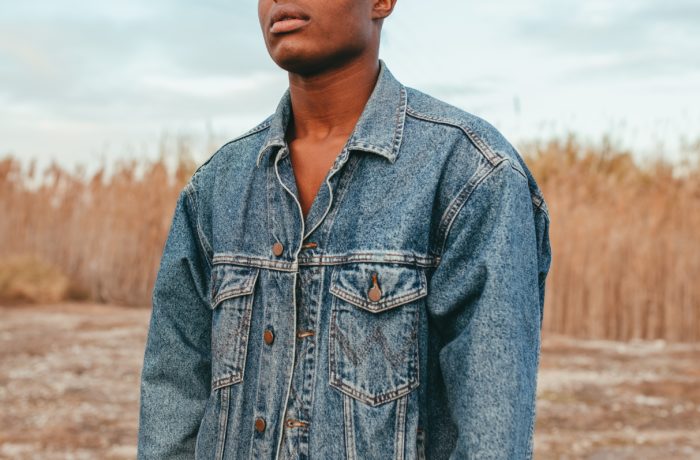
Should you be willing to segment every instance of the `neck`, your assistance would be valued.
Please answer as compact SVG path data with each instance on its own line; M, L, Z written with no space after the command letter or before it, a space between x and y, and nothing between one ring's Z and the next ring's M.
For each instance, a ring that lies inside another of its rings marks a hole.
M376 83L379 70L378 53L368 53L341 66L308 77L289 72L289 82L292 111L291 125L288 134L288 140L305 139L320 141L335 137L348 137L354 128Z

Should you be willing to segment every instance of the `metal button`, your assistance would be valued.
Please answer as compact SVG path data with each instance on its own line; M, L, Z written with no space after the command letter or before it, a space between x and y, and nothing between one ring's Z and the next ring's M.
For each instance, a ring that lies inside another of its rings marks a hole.
M255 421L255 428L257 431L262 433L265 430L266 424L265 420L261 417L257 417Z
M273 343L274 339L274 334L271 329L266 329L264 332L264 339L265 343L269 345Z
M279 241L277 241L273 244L272 248L273 254L276 256L280 256L283 252L284 247L283 246Z
M382 294L381 290L378 285L377 282L377 272L373 273L372 272L372 276L373 286L369 289L368 294L369 299L374 302L378 301L381 298Z
M377 286L373 286L373 287L369 289L368 294L369 299L374 302L378 301L381 297L381 291Z

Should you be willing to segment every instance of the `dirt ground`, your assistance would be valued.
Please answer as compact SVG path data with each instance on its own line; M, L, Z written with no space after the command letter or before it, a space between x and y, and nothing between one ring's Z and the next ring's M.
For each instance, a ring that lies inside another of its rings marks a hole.
M0 459L134 459L138 417L139 377L149 315L149 310L86 304L63 304L29 307L0 307ZM538 381L538 414L535 439L536 459L700 459L700 344L667 344L661 341L627 343L575 340L545 335Z

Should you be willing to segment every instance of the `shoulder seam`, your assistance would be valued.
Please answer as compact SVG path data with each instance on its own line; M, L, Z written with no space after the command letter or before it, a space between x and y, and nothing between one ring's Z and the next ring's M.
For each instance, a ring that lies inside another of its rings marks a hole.
M203 231L200 223L198 207L196 199L196 189L191 181L185 185L184 190L192 208L194 215L198 240L200 246L204 252L206 261L210 269L212 268L213 250Z
M494 152L483 139L479 136L469 127L455 120L422 113L408 106L406 112L415 118L423 120L452 126L462 130L469 139L492 166L497 166L505 157Z
M474 191L489 177L493 176L495 172L499 170L502 163L506 163L503 169L513 162L508 158L502 157L501 161L489 168L481 168L470 178L468 182L461 187L457 194L449 204L440 221L438 233L438 255L441 259L454 222L457 216Z
M438 117L420 112L408 106L407 113L417 119L448 125L462 130L479 151L494 168L504 159L508 159L513 169L526 179L528 178L521 169L513 162L506 157L495 152L472 130L469 127L454 120L442 117ZM533 203L537 209L543 211L549 219L548 210L542 196L531 192L531 198Z
M268 128L271 123L271 114L263 121L254 127L227 142L220 147L219 150L227 146L228 145L238 141L244 138Z
M199 172L201 168L208 164L220 151L229 145L241 140L246 137L250 136L264 130L264 129L268 128L271 122L271 116L268 116L266 119L254 127L234 138L228 141L219 147L208 159L198 166L192 175L191 181L194 176Z

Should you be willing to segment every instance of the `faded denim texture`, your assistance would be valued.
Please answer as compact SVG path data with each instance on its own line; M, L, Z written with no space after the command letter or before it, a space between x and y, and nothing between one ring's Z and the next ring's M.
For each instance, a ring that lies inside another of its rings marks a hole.
M291 111L288 88L273 115L222 147L197 169L179 196L156 280L142 375L138 459L524 459L532 458L536 388L546 277L550 267L549 214L541 192L519 153L492 125L478 117L398 82L381 59L379 78L355 128L326 177L305 220L302 213L284 133Z

